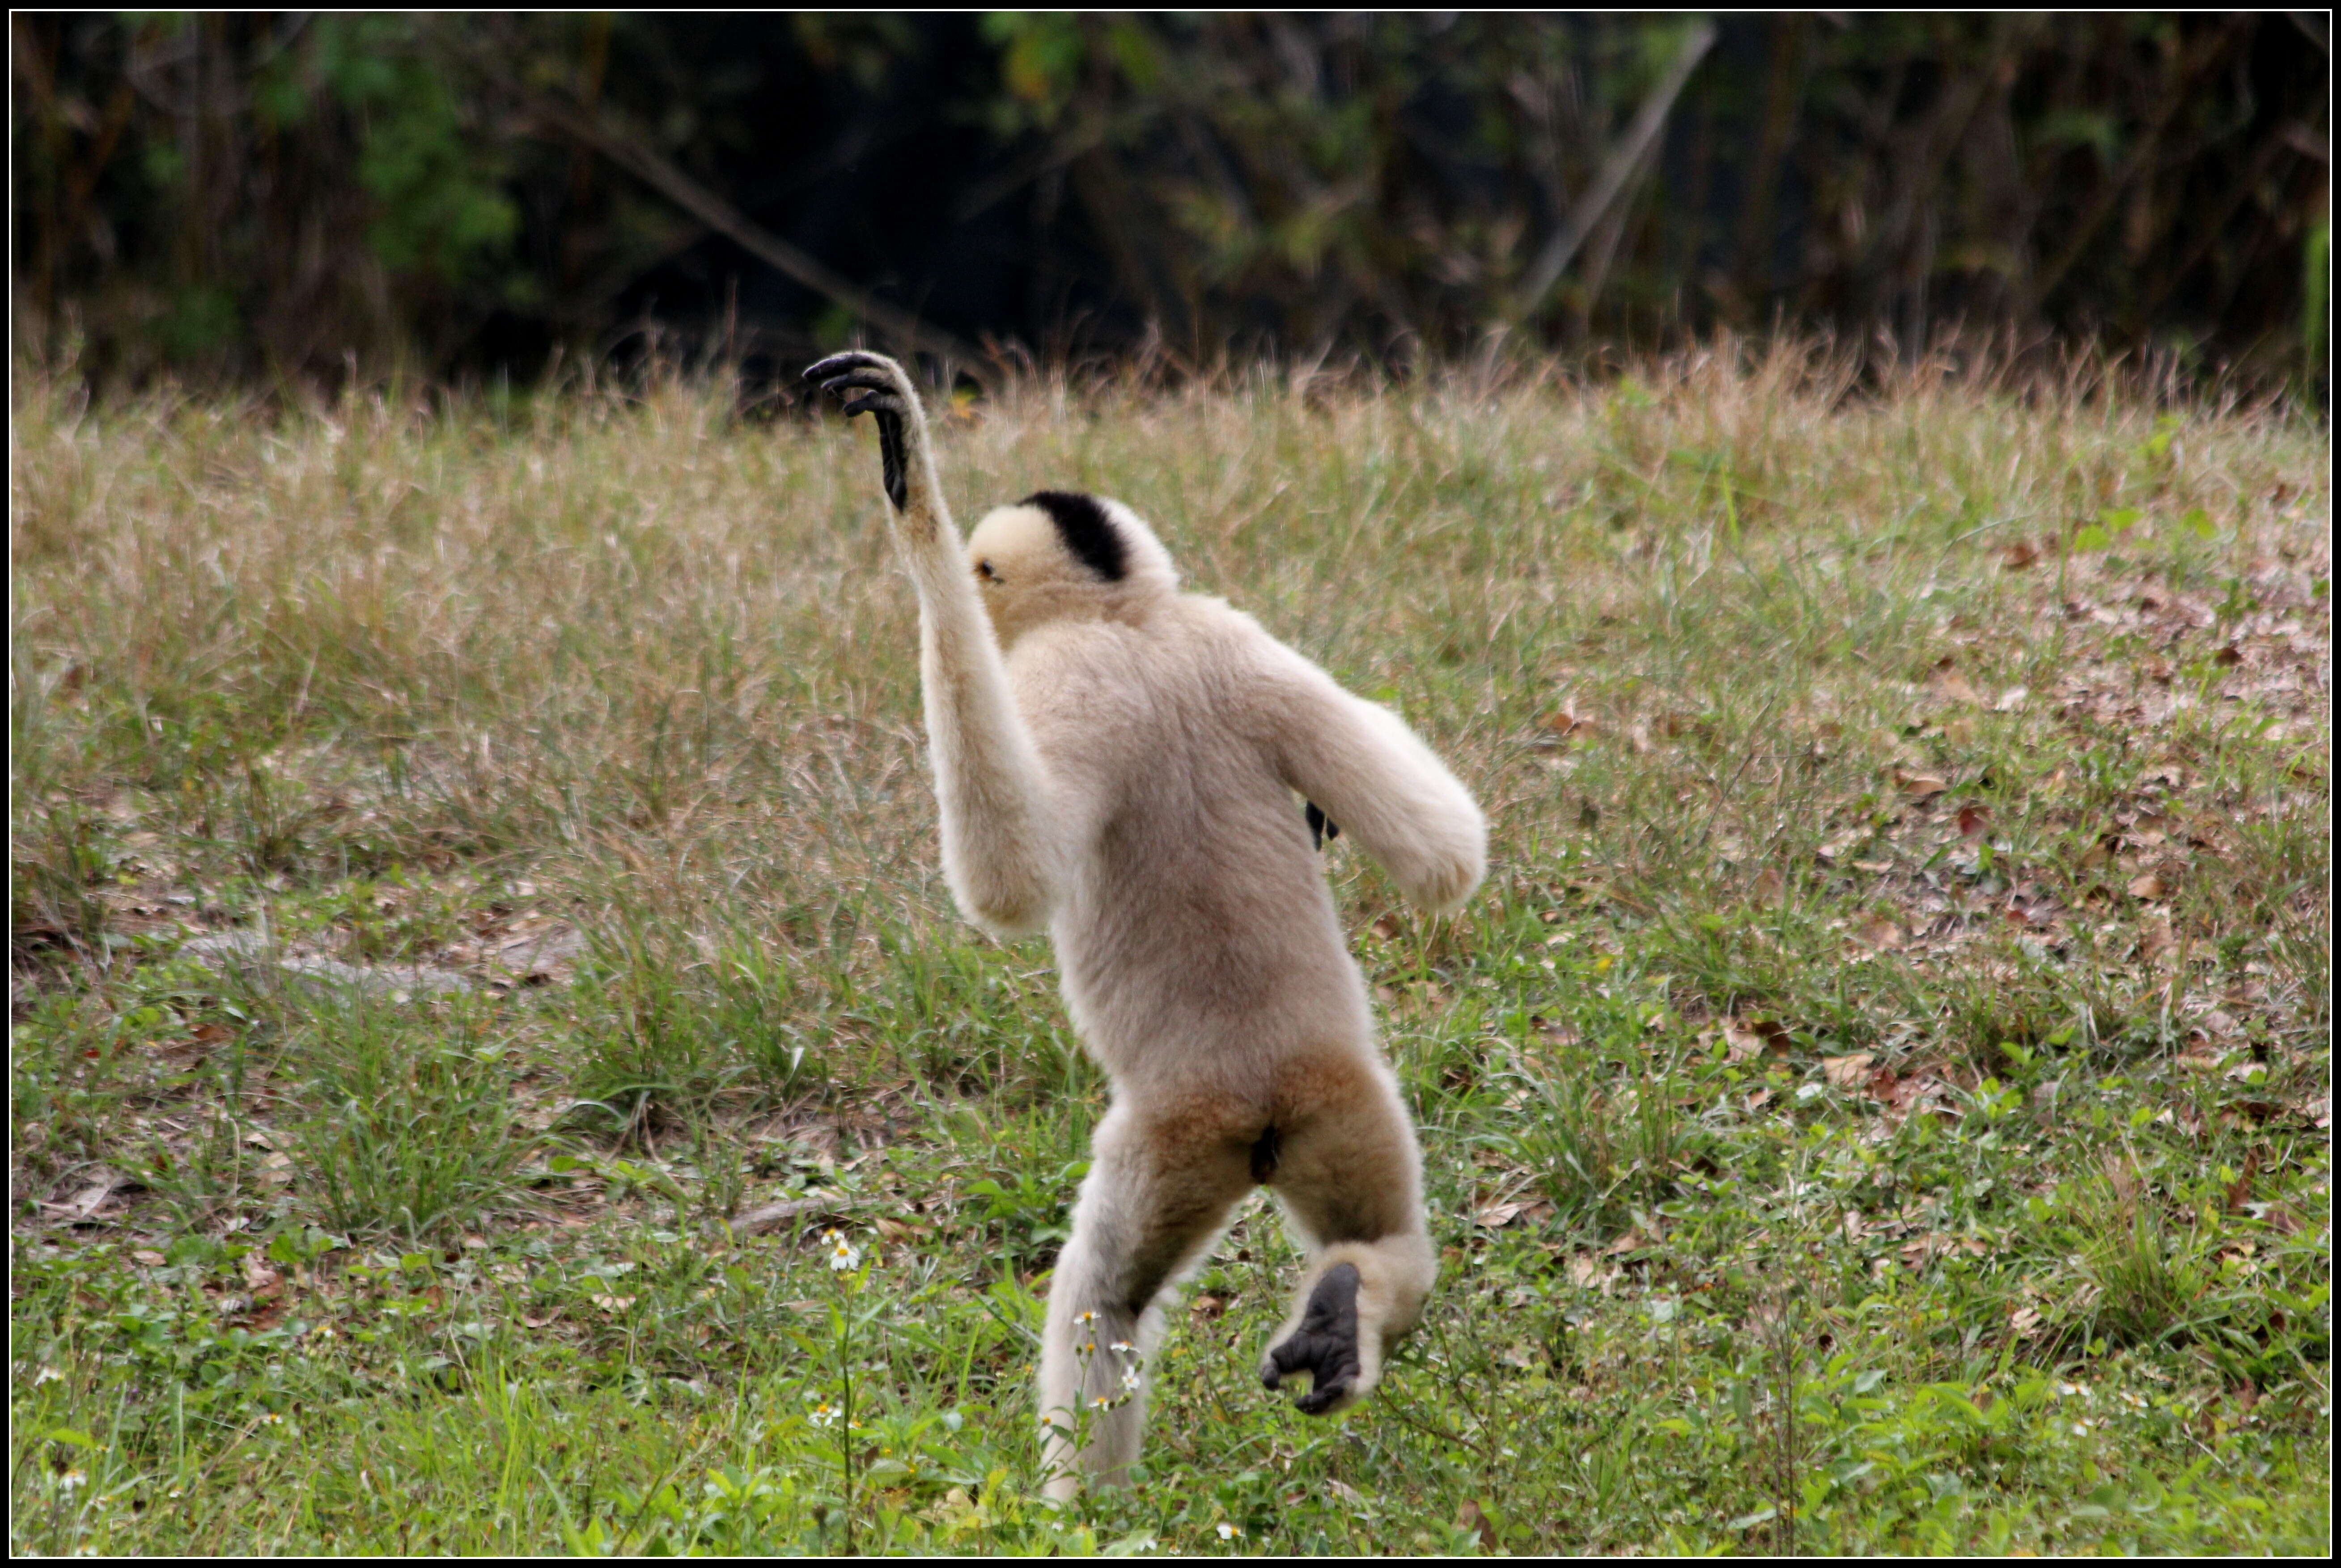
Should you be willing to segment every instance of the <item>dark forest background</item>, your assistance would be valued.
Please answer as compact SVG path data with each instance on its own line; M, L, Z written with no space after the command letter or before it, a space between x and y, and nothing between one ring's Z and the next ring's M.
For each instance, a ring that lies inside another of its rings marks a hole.
M1718 329L1826 331L1909 354L1955 335L2019 355L2077 342L2152 353L2194 374L2322 383L2329 266L2329 25L2326 14L1671 16L1401 15L417 15L17 14L13 16L13 294L19 352L108 385L173 377L308 383L399 368L436 377L533 379L560 361L718 353L773 369L859 337L981 368L986 360L1358 356L1396 368L1505 344L1577 355L1669 344Z

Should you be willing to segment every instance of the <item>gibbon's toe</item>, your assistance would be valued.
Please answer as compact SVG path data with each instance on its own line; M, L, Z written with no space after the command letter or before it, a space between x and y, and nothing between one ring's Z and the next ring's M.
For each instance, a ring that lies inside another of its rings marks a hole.
M1261 1369L1262 1384L1274 1390L1287 1376L1306 1371L1311 1378L1311 1390L1296 1400L1296 1407L1306 1414L1322 1414L1346 1403L1361 1372L1357 1303L1360 1277L1355 1265L1342 1262L1326 1272L1311 1293L1300 1326L1269 1352Z

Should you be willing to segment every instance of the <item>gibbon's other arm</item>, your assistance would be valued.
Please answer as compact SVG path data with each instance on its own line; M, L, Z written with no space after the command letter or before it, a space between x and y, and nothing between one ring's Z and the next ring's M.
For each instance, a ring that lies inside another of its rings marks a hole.
M1469 793L1430 749L1390 709L1354 696L1299 653L1276 643L1265 700L1270 748L1283 780L1387 869L1409 899L1435 913L1451 913L1473 891L1485 873L1486 822Z
M942 858L946 879L964 915L1003 938L1045 927L1062 880L1063 846L1051 826L1058 820L1046 772L1014 705L1002 659L956 530L935 481L920 398L899 365L881 355L856 352L832 356L807 369L804 378L842 397L847 415L871 412L879 430L885 492L896 516L896 531L919 593L921 611L921 673L926 720L941 809Z

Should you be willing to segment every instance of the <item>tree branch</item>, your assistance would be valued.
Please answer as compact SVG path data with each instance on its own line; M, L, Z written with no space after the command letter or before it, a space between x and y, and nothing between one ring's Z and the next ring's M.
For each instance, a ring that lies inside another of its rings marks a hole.
M955 336L877 298L807 253L760 226L662 156L611 124L599 112L531 92L524 98L532 113L553 128L594 149L694 217L780 272L854 313L908 349L921 350L962 366L992 366L994 358Z
M1515 321L1524 320L1539 309L1568 264L1627 184L1691 74L1717 39L1713 23L1701 19L1696 24L1665 75L1646 99L1630 125L1613 149L1595 183L1579 200L1533 263L1509 313Z

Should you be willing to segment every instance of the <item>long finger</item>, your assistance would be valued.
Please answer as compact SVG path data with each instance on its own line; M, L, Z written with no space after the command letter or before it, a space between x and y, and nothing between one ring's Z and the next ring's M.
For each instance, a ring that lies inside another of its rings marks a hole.
M862 351L850 351L827 357L808 367L802 373L802 379L809 382L818 382L844 371L867 368L893 369L892 362L879 355Z
M822 385L824 391L842 394L842 390L858 388L874 391L899 391L899 382L892 377L881 370L862 368L823 382Z
M843 413L850 417L867 412L889 413L900 416L904 412L904 404L899 396L888 391L875 391L846 402L842 405Z

